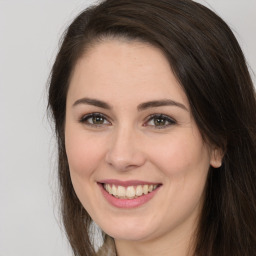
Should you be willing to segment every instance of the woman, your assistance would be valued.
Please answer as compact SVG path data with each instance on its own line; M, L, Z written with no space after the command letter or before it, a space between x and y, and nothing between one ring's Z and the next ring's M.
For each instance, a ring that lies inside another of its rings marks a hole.
M68 28L52 70L49 92L49 106L55 122L59 156L59 177L64 227L75 255L96 255L92 241L92 219L103 230L104 242L97 255L203 255L238 255L254 255L256 248L256 113L255 93L242 51L228 26L215 14L204 6L189 0L107 0L82 12Z

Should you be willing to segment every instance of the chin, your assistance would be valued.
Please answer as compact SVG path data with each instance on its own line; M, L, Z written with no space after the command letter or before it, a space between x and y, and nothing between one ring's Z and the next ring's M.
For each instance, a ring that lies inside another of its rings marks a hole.
M141 241L149 239L152 235L156 233L156 229L152 226L152 222L146 223L144 223L138 220L139 221L134 221L128 220L130 221L124 221L117 223L111 223L109 220L108 225L101 225L102 228L105 233L117 240L118 240Z

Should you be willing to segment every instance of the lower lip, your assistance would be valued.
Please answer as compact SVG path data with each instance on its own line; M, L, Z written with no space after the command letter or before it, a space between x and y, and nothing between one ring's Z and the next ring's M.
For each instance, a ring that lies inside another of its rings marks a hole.
M127 208L125 209L131 208L135 208L143 205L153 198L157 192L160 187L160 186L158 187L153 191L145 195L143 195L137 198L131 199L119 199L111 195L104 189L102 184L98 184L106 200L113 206L119 208Z

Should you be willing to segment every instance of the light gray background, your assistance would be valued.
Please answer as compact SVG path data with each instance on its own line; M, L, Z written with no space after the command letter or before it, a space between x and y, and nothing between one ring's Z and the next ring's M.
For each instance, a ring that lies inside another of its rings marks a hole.
M0 208L0 256L70 256L71 252L59 224L57 201L56 171L54 138L46 114L46 90L47 78L56 53L58 48L58 41L63 31L78 12L95 1L64 0L24 1L16 0L0 0ZM216 11L232 28L241 45L252 71L256 72L256 0L210 0L206 1L198 0ZM254 84L256 79L253 75Z

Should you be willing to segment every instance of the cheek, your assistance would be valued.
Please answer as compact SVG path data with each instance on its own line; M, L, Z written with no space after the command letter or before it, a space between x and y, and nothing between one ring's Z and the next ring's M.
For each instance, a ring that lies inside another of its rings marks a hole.
M210 164L209 163L210 161L208 149L202 140L200 134L188 133L184 133L178 134L178 132L174 138L170 139L168 144L160 143L163 145L158 144L151 153L153 163L162 173L165 178L166 184L166 197L168 201L173 202L169 207L184 210L184 212L189 211L197 204L201 197L203 192Z
M198 208L201 201L208 172L209 166L209 154L207 148L202 141L200 137L185 136L184 133L182 137L177 135L174 139L168 140L171 142L162 146L156 146L150 153L155 166L160 170L165 178L165 193L164 202L169 202L169 204L160 203L159 208L163 208L163 212L168 213L162 218L165 219L165 223L177 223L184 220L194 212Z
M73 126L69 127L66 127L65 136L65 142L66 150L70 172L71 180L75 191L80 201L87 211L92 213L94 209L98 207L95 204L96 201L93 191L97 185L95 183L94 175L102 158L103 153L102 147L99 146L100 140L92 136L89 136L84 133L84 131Z
M201 140L191 140L191 138L179 137L178 136L174 139L170 140L168 144L160 144L156 145L150 153L152 157L154 163L158 166L164 171L167 176L172 175L178 175L199 168L203 168L209 166L209 158L208 153L206 148L203 144Z
M66 129L65 140L66 151L69 165L71 174L74 174L82 177L91 175L95 169L101 158L102 152L100 151L101 147L99 145L98 141L94 139L90 136L86 136L83 132L72 130L67 127Z

